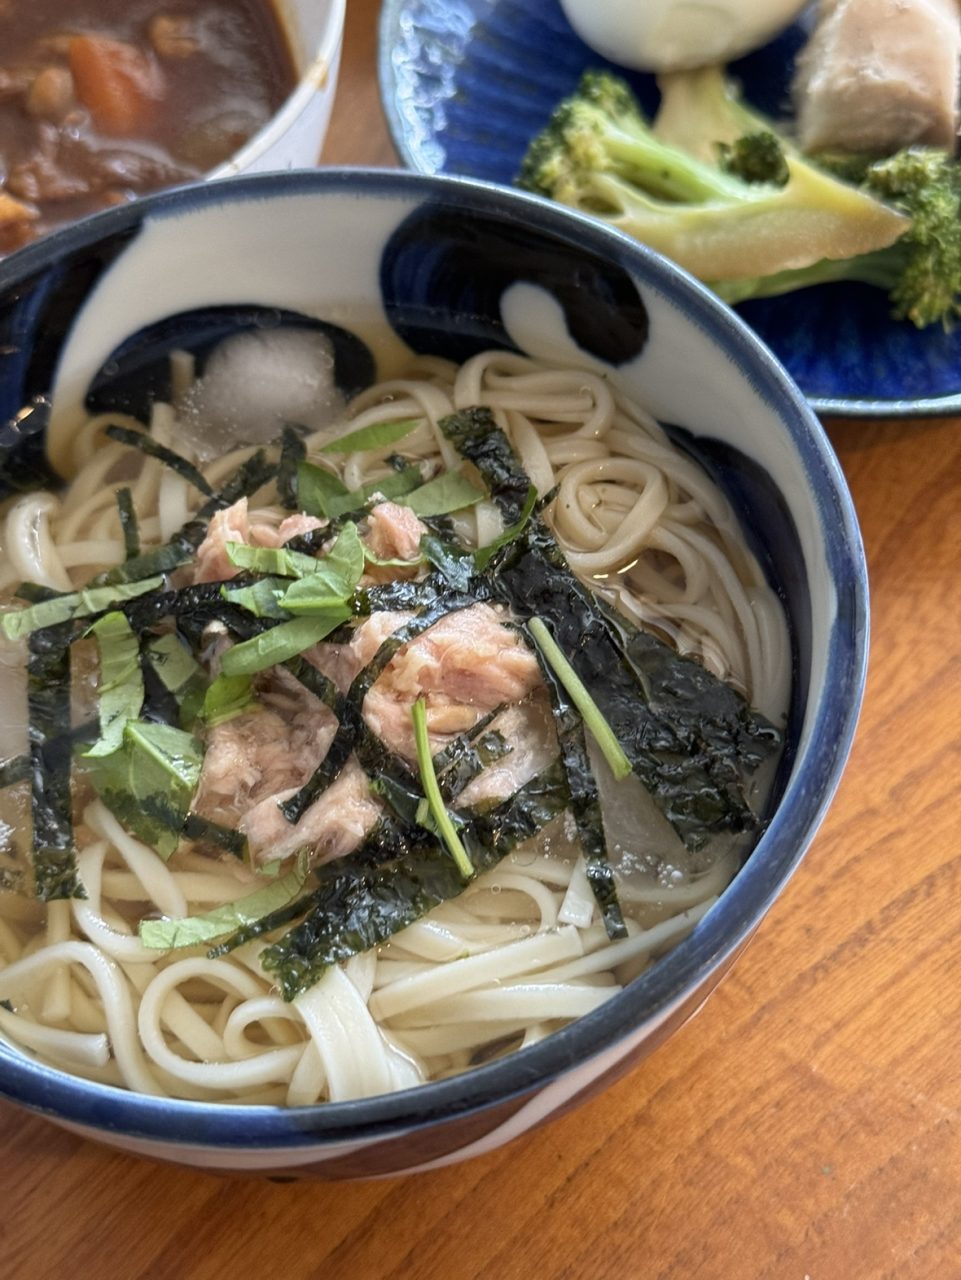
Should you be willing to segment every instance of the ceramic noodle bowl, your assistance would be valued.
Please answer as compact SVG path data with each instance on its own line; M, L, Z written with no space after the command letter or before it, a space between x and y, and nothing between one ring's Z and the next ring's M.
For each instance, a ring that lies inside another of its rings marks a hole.
M226 335L287 327L325 336L338 390L348 398L409 352L461 361L493 347L599 372L654 413L681 449L700 463L725 492L787 616L793 686L783 752L761 836L733 882L687 936L609 1001L537 1043L451 1077L388 1095L288 1109L159 1099L73 1078L0 1041L0 1094L77 1132L124 1149L198 1167L273 1176L375 1176L429 1168L488 1151L580 1103L632 1068L695 1012L743 948L801 860L834 792L849 749L862 692L867 638L867 589L860 540L851 503L829 444L796 387L755 336L705 289L660 257L579 215L509 190L462 180L351 170L246 177L167 193L77 224L0 263L0 434L5 492L51 481L51 460L66 469L78 424L93 410L144 415L151 401L171 396L171 350L191 351L198 371Z

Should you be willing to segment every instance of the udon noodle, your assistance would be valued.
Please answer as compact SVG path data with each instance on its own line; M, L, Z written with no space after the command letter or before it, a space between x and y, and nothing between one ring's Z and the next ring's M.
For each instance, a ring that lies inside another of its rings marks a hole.
M287 1002L259 961L271 938L258 938L223 956L209 959L204 945L162 952L144 945L137 932L141 920L193 916L249 895L263 880L234 856L214 856L185 841L168 862L126 829L100 798L75 786L79 875L86 897L40 903L9 889L0 893L0 1034L58 1069L144 1093L220 1102L299 1105L380 1094L450 1075L541 1039L608 1000L696 926L734 874L745 852L745 839L724 838L691 855L635 785L622 805L605 793L605 823L628 935L612 942L604 930L570 822L558 822L382 945L330 966L317 983ZM769 720L783 724L790 668L783 615L722 494L646 412L595 372L557 368L506 352L487 352L458 367L431 357L354 398L340 422L323 426L306 439L308 458L336 434L392 418L421 420L402 445L405 458L452 468L461 461L436 424L458 408L489 406L540 495L555 494L544 514L576 574L633 619L738 688ZM144 545L169 540L203 501L196 488L168 466L103 436L104 423L124 422L114 414L90 421L72 444L73 478L63 492L19 497L4 515L2 591L25 581L67 592L125 557L115 491L130 487ZM191 447L188 377L172 406L156 404L148 429L155 440L194 458L214 490L254 451L248 446L205 461ZM390 473L389 446L327 459L350 490ZM8 884L18 868L27 803L23 786L2 795ZM496 506L486 500L454 517L456 532L469 545L486 546L503 528ZM14 709L25 705L22 645L6 643L1 696ZM251 498L251 520L275 529L285 517L271 482ZM765 783L760 774L752 804L762 809Z

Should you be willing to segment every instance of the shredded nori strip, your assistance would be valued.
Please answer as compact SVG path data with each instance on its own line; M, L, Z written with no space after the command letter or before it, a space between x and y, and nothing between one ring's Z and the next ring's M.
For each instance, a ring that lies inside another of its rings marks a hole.
M276 480L279 500L281 505L288 510L294 511L298 509L297 482L297 471L299 463L306 458L306 446L302 436L289 424L283 427L280 457Z
M364 617L378 611L408 611L429 607L441 599L451 595L451 589L444 577L437 573L432 573L422 579L414 581L397 579L386 584L355 590L352 607L355 616ZM470 582L470 592L455 593L465 599L469 595L472 604L489 598L490 592L486 582L478 577Z
M51 750L55 745L58 752L63 744L72 752L76 747L95 741L99 731L99 724L97 720L90 720L51 740L50 745ZM19 756L12 757L0 767L0 790L24 781L31 776L32 764L31 755L29 751Z
M439 779L450 769L455 766L473 750L474 744L496 717L506 709L507 704L502 703L484 715L470 728L456 737L432 757L432 764Z
M285 550L298 552L302 554L317 555L328 541L334 536L343 522L330 522L321 527L293 536L283 544Z
M41 584L26 581L21 583L13 594L15 598L23 599L31 604L40 603L69 593L54 590Z
M276 465L267 461L265 451L259 450L246 460L218 493L209 498L193 518L180 529L169 542L141 553L122 564L95 577L88 586L110 585L137 580L161 573L167 573L191 560L206 535L210 518L219 510L229 507L240 498L252 495L276 474Z
M125 561L129 561L140 555L140 542L139 525L133 502L130 487L124 487L117 490L116 495L118 514L124 541L125 551Z
M656 638L621 623L573 573L546 524L535 515L515 540L496 553L487 575L493 593L521 618L542 617L630 759L633 769L686 845L696 851L716 832L755 830L758 824L745 796L745 777L779 742L777 730L749 707L737 692L692 660L683 658ZM441 419L440 427L463 455L478 467L505 519L518 520L530 482L489 412L477 408Z
M613 870L609 862L598 784L591 765L583 720L562 685L534 642L529 640L531 647L537 655L543 678L551 699L563 765L571 797L571 810L576 826L587 875L608 936L611 940L627 937L627 930L619 902Z
M257 619L246 610L225 600L221 594L222 582L196 583L188 587L152 592L114 606L124 612L132 629L139 634L154 627L167 618L175 618L178 628L195 646L199 645L204 630L211 622L221 622L236 635L247 639L278 624L276 619Z
M438 839L423 828L413 831L389 816L375 827L358 851L315 869L316 889L235 934L208 953L212 956L222 955L236 946L304 917L299 924L261 954L264 969L277 975L284 998L290 1001L320 978L330 965L378 945L443 902L462 893L465 884L458 869ZM519 844L534 835L565 808L570 798L562 768L556 762L491 811L470 815L460 832L477 872L490 869Z
M279 806L288 822L295 824L323 791L338 777L352 750L368 736L361 708L368 691L401 647L421 634L441 618L473 603L472 598L451 594L437 599L419 614L384 640L369 663L354 679L345 697L339 726L324 759L313 774L297 793Z
M469 590L475 570L473 553L443 540L433 533L429 532L421 536L420 545L421 553L435 568L437 574L447 585L450 589L461 592Z
M207 496L212 496L213 492L205 477L191 462L175 451L161 444L147 433L112 424L105 428L105 434L113 440L136 449L164 464Z
M195 812L189 812L185 820L181 834L185 838L217 846L224 849L240 859L247 857L247 839L243 832L220 824Z
M214 494L198 511L193 522L201 522L206 533L206 524L216 511L229 507L241 498L253 496L257 491L275 477L278 469L277 464L269 461L264 449L259 449L246 459L218 493Z
M520 465L506 436L497 426L492 411L486 407L475 407L459 411L440 420L439 427L461 455L473 463L490 489L491 496L508 524L518 521L523 511L531 485L530 479Z
M30 753L10 758L0 768L0 790L10 787L27 779L31 774L32 763Z
M492 731L469 742L438 778L441 794L446 801L453 801L477 777L495 761L510 753L512 749L499 732Z
M32 858L36 897L43 901L87 896L78 877L72 819L70 723L70 644L73 628L69 622L32 633L29 638L28 677L28 708L31 770Z

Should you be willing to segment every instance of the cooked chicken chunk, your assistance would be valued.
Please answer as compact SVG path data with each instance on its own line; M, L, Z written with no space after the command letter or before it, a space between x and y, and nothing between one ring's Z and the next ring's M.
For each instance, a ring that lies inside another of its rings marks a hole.
M961 18L956 0L822 0L818 23L813 36L799 58L794 90L801 147L808 152L829 149L886 154L915 143L954 148L958 126L958 79L961 50Z

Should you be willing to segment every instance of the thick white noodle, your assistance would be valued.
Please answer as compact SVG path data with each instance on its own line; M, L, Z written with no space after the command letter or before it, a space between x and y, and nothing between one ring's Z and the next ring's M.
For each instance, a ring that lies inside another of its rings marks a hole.
M603 1003L697 924L734 874L740 853L721 849L704 871L657 848L619 875L629 937L610 943L601 925L582 858L570 841L526 847L381 947L332 967L308 991L287 1004L260 963L268 938L211 960L202 947L161 953L140 943L137 923L151 917L181 918L242 897L263 883L239 863L183 849L168 863L127 831L98 799L84 808L78 867L87 898L41 906L0 890L0 992L18 1011L0 1010L0 1034L54 1065L112 1085L199 1100L302 1106L407 1088L537 1040ZM772 719L782 717L788 696L790 654L780 605L747 547L725 498L643 409L597 372L554 368L508 351L478 354L460 368L434 357L415 359L408 374L371 388L350 404L348 427L326 428L307 438L308 455L354 488L388 474L395 447L417 461L426 477L461 463L438 423L458 408L486 404L509 437L539 493L558 492L545 513L580 578L743 690ZM130 487L145 545L170 538L204 497L173 470L102 436L108 420L144 430L146 425L106 414L87 423L69 447L76 478L61 497L43 493L11 502L3 517L0 588L28 580L66 591L125 555L115 495ZM389 419L418 423L399 445L347 456L319 452L332 436ZM498 508L486 502L453 517L459 536L486 543L502 529ZM204 473L214 490L254 451L245 445L204 464ZM184 448L171 408L157 405L148 428L154 439ZM284 516L271 483L249 500L257 520L275 527ZM179 399L191 376L189 359L177 365Z

